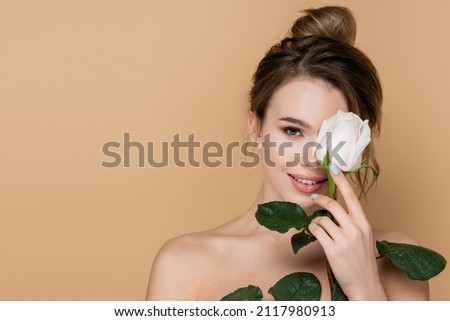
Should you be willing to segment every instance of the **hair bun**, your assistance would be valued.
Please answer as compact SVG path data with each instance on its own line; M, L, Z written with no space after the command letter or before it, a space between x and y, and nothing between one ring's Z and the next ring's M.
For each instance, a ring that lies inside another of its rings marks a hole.
M303 11L304 15L298 18L291 29L291 36L295 38L299 38L312 35L317 36L326 37L345 42L351 45L354 44L356 36L356 22L351 11L345 7L337 6L327 6L315 9L307 9Z

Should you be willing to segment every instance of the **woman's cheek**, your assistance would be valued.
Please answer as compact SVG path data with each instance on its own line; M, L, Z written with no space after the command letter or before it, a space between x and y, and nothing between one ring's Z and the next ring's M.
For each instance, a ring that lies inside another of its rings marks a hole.
M296 168L302 165L302 160L302 152L301 154L303 144L299 142L292 141L288 141L278 141L275 148L271 152L271 159L275 160L276 166L280 168Z
M285 133L281 132L271 132L265 134L263 142L263 161L265 166L273 168L295 168L302 165L303 157L302 152L305 144L306 138L302 137L289 139Z

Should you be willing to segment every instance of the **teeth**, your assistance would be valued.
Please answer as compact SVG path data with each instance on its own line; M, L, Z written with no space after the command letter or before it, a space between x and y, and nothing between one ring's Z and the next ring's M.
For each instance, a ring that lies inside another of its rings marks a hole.
M315 181L307 180L296 178L295 178L298 182L308 185L313 185L318 183Z

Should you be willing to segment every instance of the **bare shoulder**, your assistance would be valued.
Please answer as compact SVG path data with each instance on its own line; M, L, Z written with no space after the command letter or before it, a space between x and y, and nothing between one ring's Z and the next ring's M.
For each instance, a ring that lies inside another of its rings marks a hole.
M409 279L405 273L397 268L386 258L381 258L377 260L379 270L380 278L389 300L429 300L429 285L428 281L417 281ZM402 232L399 231L373 230L374 240L381 241L386 241L398 243L403 243L415 245L420 245L420 243L414 238Z
M400 243L404 243L416 245L420 245L420 243L414 238L402 232L394 230L387 230L375 229L374 228L373 233L375 240L381 241L385 240L386 241Z
M196 284L203 271L206 267L204 257L212 258L212 254L216 251L218 246L217 237L213 231L206 231L182 235L166 241L159 251L154 260L147 290L147 300L197 300L197 294L194 289L198 288Z

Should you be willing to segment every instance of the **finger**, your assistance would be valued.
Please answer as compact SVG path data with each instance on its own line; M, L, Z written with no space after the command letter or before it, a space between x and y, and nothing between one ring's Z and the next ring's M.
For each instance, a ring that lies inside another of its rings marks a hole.
M338 240L342 238L342 229L328 217L326 216L316 217L312 222L313 222L318 225L335 241L340 241Z
M330 166L330 171L337 186L344 200L350 215L354 217L362 217L366 218L360 202L353 188L350 184L345 176L333 162Z
M316 237L316 238L319 242L326 253L327 251L324 249L328 249L333 245L333 241L324 229L313 221L309 224L308 228L312 235Z
M324 195L312 194L311 197L314 203L325 209L331 213L337 222L339 226L344 227L349 225L351 220L348 214L342 206L335 200Z

